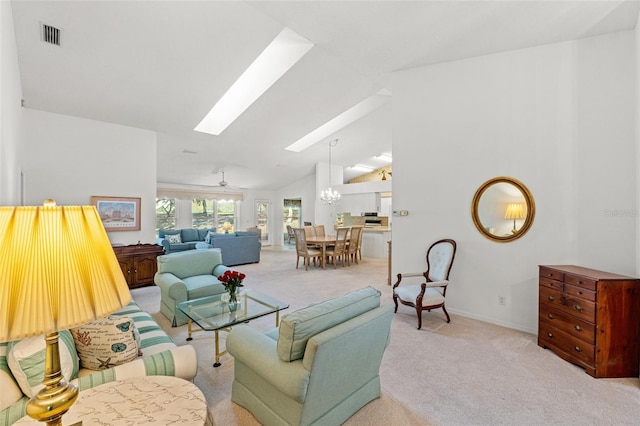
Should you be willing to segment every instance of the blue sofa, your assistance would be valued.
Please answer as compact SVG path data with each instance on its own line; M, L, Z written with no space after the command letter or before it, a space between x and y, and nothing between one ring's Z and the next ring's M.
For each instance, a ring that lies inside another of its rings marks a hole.
M165 254L187 251L188 250L218 248L222 250L222 263L227 266L232 266L251 263L258 263L260 259L261 244L257 232L239 231L227 234L223 233L216 233L215 229L200 229L186 228L188 229L170 230L159 229L157 244L163 246ZM180 242L169 242L169 235L175 235L180 234Z

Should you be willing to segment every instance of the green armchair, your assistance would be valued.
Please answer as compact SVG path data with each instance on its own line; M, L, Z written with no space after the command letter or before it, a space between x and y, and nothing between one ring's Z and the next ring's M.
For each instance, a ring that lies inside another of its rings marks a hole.
M234 327L227 337L226 348L234 358L234 381L232 385L232 401L246 408L264 425L314 425L341 424L370 401L380 396L379 369L383 354L389 342L393 309L391 305L380 306L380 293L372 287L366 287L338 298L312 305L284 316L279 328L263 333L245 325Z
M157 257L158 270L154 277L154 281L161 291L161 299L160 312L166 316L171 322L173 327L179 326L187 323L187 317L175 308L178 303L225 292L224 285L216 278L230 268L222 264L222 257L220 249L208 249L206 250L192 250L162 255Z

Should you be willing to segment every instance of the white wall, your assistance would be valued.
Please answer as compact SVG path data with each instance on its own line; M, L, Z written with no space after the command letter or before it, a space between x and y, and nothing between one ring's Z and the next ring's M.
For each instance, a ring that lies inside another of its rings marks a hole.
M22 201L20 194L20 152L19 148L20 132L22 125L22 117L21 104L22 92L12 14L11 3L7 1L0 1L0 8L0 205L20 205Z
M409 216L393 218L393 273L413 271L423 263L428 244L440 238L450 237L457 241L458 248L447 299L447 308L453 312L495 323L533 332L537 331L538 265L571 263L634 275L636 262L636 221L629 217L607 217L606 210L635 208L636 200L634 125L635 52L633 31L611 35L497 54L399 72L394 75L394 149L393 210L409 210ZM535 197L536 218L528 234L513 243L495 243L483 237L474 227L469 211L475 190L488 179L501 175L511 176L523 182ZM506 306L498 306L498 295L506 298Z
M25 125L22 145L25 153L22 167L25 175L25 205L40 205L44 199L53 198L60 205L89 205L91 196L141 197L141 231L108 232L111 243L155 243L156 132L23 108Z
M636 100L635 106L636 106L635 112L636 130L635 136L636 152L635 162L636 166L636 187L640 189L640 174L638 170L640 167L640 87L640 24L640 11L636 20L635 39L635 56L636 60L635 64L636 88L635 92ZM636 241L636 253L640 254L640 197L636 197L635 215L636 221L636 231L635 235ZM636 256L636 276L640 275L640 255Z
M301 223L305 221L314 222L316 214L316 175L310 175L302 179L294 182L287 186L275 192L273 208L274 212L274 217L282 218L283 206L284 199L301 199L302 206L301 211ZM280 219L273 234L274 238L273 245L283 245L282 220Z

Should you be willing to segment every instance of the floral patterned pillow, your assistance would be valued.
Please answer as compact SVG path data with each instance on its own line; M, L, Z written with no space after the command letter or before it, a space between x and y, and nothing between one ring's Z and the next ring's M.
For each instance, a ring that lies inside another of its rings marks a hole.
M170 244L181 243L182 243L181 236L181 234L167 234L169 235L165 235L165 236L168 240Z

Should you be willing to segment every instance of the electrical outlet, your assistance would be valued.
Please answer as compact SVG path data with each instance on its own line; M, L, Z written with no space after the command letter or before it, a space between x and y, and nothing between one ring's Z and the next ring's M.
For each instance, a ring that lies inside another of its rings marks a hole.
M504 306L506 305L506 301L504 296L498 296L498 304L502 306Z

